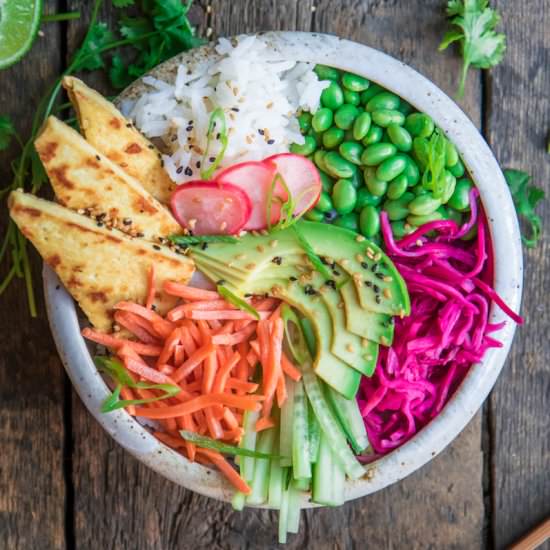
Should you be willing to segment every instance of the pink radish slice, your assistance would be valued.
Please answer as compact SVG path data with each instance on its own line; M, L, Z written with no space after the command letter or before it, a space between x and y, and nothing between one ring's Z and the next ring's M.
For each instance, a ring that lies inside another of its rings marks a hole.
M216 177L216 181L224 187L230 185L238 187L248 195L252 204L252 211L249 219L243 228L246 230L260 230L267 227L267 201L270 188L272 184L276 169L274 164L263 161L259 162L254 162L245 162L234 165L219 173ZM271 223L273 224L277 222L280 216L280 205L275 199L272 203L272 208ZM281 195L282 189L275 189L274 195Z
M222 186L217 182L194 181L180 185L171 196L171 207L174 217L182 226L192 230L195 235L228 234L236 234L242 230L250 217L252 206L250 199L243 190L233 185L227 184Z
M276 165L276 172L280 173L285 182L288 187L293 199L298 201L294 211L294 215L298 215L316 205L320 197L322 189L320 177L316 167L309 159L300 155L289 153L282 153L267 158L263 162L270 162ZM287 199L284 193L281 198Z

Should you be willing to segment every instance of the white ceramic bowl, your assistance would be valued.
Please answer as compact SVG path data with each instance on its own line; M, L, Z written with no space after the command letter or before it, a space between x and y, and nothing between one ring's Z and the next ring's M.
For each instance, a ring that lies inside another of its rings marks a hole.
M519 311L522 286L522 253L518 224L510 194L500 169L488 146L476 128L459 107L436 86L404 63L369 47L328 35L291 32L269 32L262 35L275 59L287 59L326 64L364 76L401 96L419 110L428 113L456 145L479 190L489 222L494 247L495 267L494 288L514 310ZM108 394L108 388L94 366L87 345L81 336L75 303L59 282L52 270L44 267L44 284L49 320L59 353L70 378L85 405L107 432L120 444L142 462L169 479L193 491L222 500L229 500L233 492L217 472L190 462L155 439L144 427L122 410L107 414L100 413L100 404ZM462 384L437 418L403 446L369 466L372 471L368 479L347 482L345 496L349 500L375 492L403 478L422 466L445 448L462 430L481 406L495 382L505 362L515 331L515 324L509 320L497 336L504 347L489 350L481 363L473 366ZM192 71L216 53L210 45L179 56L154 70L152 74L164 78L173 78L178 63L187 63ZM138 81L122 95L128 97L138 94L144 85ZM491 322L507 320L498 308L491 309Z

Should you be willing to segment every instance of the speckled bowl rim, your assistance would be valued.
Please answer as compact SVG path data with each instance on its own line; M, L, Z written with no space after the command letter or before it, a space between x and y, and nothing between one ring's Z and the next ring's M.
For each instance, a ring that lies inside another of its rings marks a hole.
M495 267L495 289L514 311L519 311L522 289L522 252L518 223L510 194L502 173L490 149L474 125L457 105L434 84L407 65L375 49L333 36L313 33L289 32L260 33L274 59L289 59L329 65L362 75L398 94L417 108L429 114L456 145L479 190L489 222L494 247ZM100 405L108 393L108 388L94 366L87 345L81 336L75 303L63 287L52 270L44 266L44 286L50 326L62 361L75 388L87 408L108 433L121 445L139 460L160 474L178 484L203 495L226 501L232 497L232 490L217 472L190 462L155 439L140 423L121 410L108 414L100 414ZM402 479L424 465L445 448L464 428L481 406L495 382L504 364L512 342L515 326L498 308L492 307L491 322L508 321L498 335L503 347L489 350L482 362L473 366L464 381L439 416L403 446L369 466L369 475L359 480L346 482L345 498L349 500L370 494ZM179 63L187 63L192 71L216 55L211 44L180 55L156 68L151 75L174 79L174 71ZM139 79L127 89L119 99L132 98L146 87ZM308 501L303 506L313 506Z

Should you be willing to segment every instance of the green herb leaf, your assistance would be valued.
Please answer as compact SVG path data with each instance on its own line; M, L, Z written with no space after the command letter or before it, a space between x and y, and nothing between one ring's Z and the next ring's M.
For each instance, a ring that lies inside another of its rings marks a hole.
M428 141L427 160L427 164L426 169L422 177L422 184L424 188L432 191L434 198L440 198L443 194L445 190L445 172L446 146L447 140L438 129L432 135Z
M447 14L450 19L450 23L458 28L447 32L439 46L440 51L445 50L452 42L459 42L463 60L463 68L458 93L459 97L463 96L467 73L470 66L482 69L487 69L498 64L503 58L506 47L506 38L504 34L495 32L495 28L501 19L496 11L488 6L488 0L449 0L447 7Z
M11 142L12 138L17 135L15 128L11 120L7 117L0 115L0 150L4 150L8 148Z
M505 169L504 174L512 195L518 216L530 225L529 236L522 234L522 241L527 247L534 248L537 244L540 237L542 225L541 218L535 213L535 209L538 203L545 198L545 194L543 190L533 185L528 185L531 178L528 174L522 171L511 169Z
M182 430L179 433L183 439L195 444L200 447L217 451L224 454L228 454L238 456L243 456L255 458L270 459L281 458L277 455L270 454L226 444L208 437L201 436L193 432Z
M96 70L105 67L105 62L102 55L101 49L115 40L115 36L105 23L96 23L91 29L88 41L79 51L76 57L77 63L73 70Z
M309 243L305 238L299 229L299 225L293 225L292 228L300 245L311 262L316 271L323 275L326 279L331 279L332 275L328 269L322 262Z
M221 144L221 148L214 160L210 165L208 169L201 169L201 179L208 180L213 175L223 159L228 143L228 136L224 111L222 108L216 108L210 115L209 123L207 133L207 145L201 162L201 166L205 167L210 160L211 155L210 148L213 140L219 141Z
M253 315L256 319L260 320L260 315L256 309L238 296L233 293L226 287L220 284L217 287L217 292L225 299L236 307Z
M113 393L104 400L101 407L101 412L105 413L109 412L132 405L137 405L150 403L172 397L181 391L181 387L170 384L155 384L141 381L135 382L126 369L118 360L102 356L95 356L94 361L98 370L105 373L115 381L117 385ZM120 392L123 387L161 391L164 394L156 397L142 399L120 400Z
M168 237L168 239L176 244L186 246L195 245L199 245L205 243L209 244L212 243L234 243L238 242L238 238L232 236L226 235L199 235L195 236L187 235L173 235Z

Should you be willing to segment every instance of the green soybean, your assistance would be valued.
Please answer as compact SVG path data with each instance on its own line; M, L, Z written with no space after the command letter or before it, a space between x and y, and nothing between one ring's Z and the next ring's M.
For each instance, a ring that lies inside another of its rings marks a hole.
M341 88L338 83L333 81L329 86L322 91L321 96L321 102L323 106L328 108L334 110L338 109L344 102L343 92Z
M310 210L306 213L304 217L308 220L310 221L321 222L324 220L324 214L315 208L311 210Z
M372 125L368 131L365 137L363 138L362 143L365 146L371 145L377 143L381 141L383 136L383 129L377 126Z
M372 237L377 234L380 230L380 215L378 210L375 206L369 205L363 208L360 214L359 219L359 227L361 232L364 236L368 238Z
M316 132L323 132L327 130L332 126L333 120L333 111L326 107L325 107L318 110L313 116L311 124L313 128Z
M359 143L355 141L347 141L342 143L339 147L339 151L341 156L345 159L354 164L359 165L361 164L361 156L365 148Z
M397 177L404 171L406 166L406 162L405 158L401 155L395 155L389 158L388 158L381 163L378 167L376 174L377 178L386 181L390 181Z
M413 137L419 137L426 138L431 136L435 128L435 125L431 117L423 113L413 113L406 116L405 127Z
M313 138L317 147L321 145L322 143L322 133L316 131L312 128L308 131L307 136L308 136Z
M318 169L323 191L330 193L334 184L334 180L324 171L320 169Z
M370 112L372 112L383 109L394 110L398 109L400 102L400 98L396 95L390 92L384 91L375 96L367 102L366 109Z
M409 187L414 187L420 180L420 171L415 161L409 156L405 155L407 162L404 173L407 178Z
M387 212L388 216L391 221L397 221L405 219L410 213L408 205L414 198L414 194L407 192L396 200L386 200L383 204L383 210Z
M371 83L367 79L352 73L344 73L342 76L342 83L344 87L351 91L356 92L362 92L368 89Z
M405 116L398 110L381 109L372 112L372 120L379 126L386 128L392 124L402 125L405 120Z
M304 144L291 144L290 149L291 153L299 154L304 156L308 156L314 153L317 147L317 143L314 137L309 135L305 136L305 140Z
M461 236L461 240L465 241L469 241L476 237L478 232L478 226L476 223L462 238Z
M460 212L464 212L470 209L469 193L473 186L471 182L467 179L461 179L457 181L454 192L450 198L447 203L450 207Z
M448 140L446 141L445 156L445 165L449 168L453 166L458 162L459 158L458 153L455 146Z
M384 88L376 84L371 84L368 89L361 93L361 103L366 106L368 102L374 97L380 93L384 91Z
M382 202L382 196L373 195L365 185L357 190L357 194L356 211L359 210L359 211L368 205L377 206Z
M446 209L448 218L456 222L456 223L459 227L462 223L462 214L456 210L452 208L447 207Z
M359 114L359 110L356 106L349 104L343 104L338 108L334 114L334 121L336 126L344 130L350 129L353 125L355 120Z
M333 221L334 225L353 231L358 232L359 228L359 216L355 213L349 213L338 217Z
M325 165L328 173L334 177L339 178L347 178L351 177L354 173L355 166L351 163L343 158L338 153L331 151L326 154L324 158Z
M317 203L315 207L318 210L323 213L330 211L333 207L331 197L327 192L323 191L320 195L319 201Z
M414 187L412 191L413 192L415 196L427 195L431 193L428 189L425 188L421 185L417 185L419 186Z
M391 229L392 227L392 232L395 238L400 239L415 231L415 227L403 220L395 221L390 223Z
M365 183L368 190L371 194L375 196L382 197L386 193L387 189L387 182L383 180L378 179L375 174L369 173L364 174L365 179Z
M311 128L312 115L308 112L302 112L298 117L298 121L300 128L302 134L306 134Z
M450 167L449 170L456 178L461 178L463 177L465 173L465 169L463 164L459 158L457 162L454 166Z
M389 139L399 150L403 152L409 152L412 148L412 137L406 129L400 125L395 123L391 123L386 129Z
M326 155L326 151L321 150L323 149L318 149L314 152L313 157L313 161L316 166L321 170L326 172L326 167L324 163L324 156Z
M453 194L456 187L456 179L449 170L445 170L445 184L443 192L441 198L441 203L446 204Z
M335 68L319 64L315 66L314 71L316 73L320 80L331 80L335 81L339 80L340 76L340 71Z
M361 157L361 162L367 166L375 166L396 154L397 150L393 144L382 142L367 146Z
M410 202L408 206L411 214L417 216L424 216L432 214L441 204L441 200L435 198L430 194L418 196Z
M406 219L408 223L417 227L429 222L444 219L441 213L437 211L432 212L432 213L424 215L409 215Z
M390 182L388 186L387 193L387 197L392 200L398 199L406 192L408 185L408 180L405 174L402 173Z
M427 139L422 137L415 137L413 140L413 151L416 158L421 168L425 168L428 164L429 148L429 144Z
M348 178L347 178L352 184L356 189L358 189L363 186L364 186L364 180L362 171L359 169L355 169L353 175ZM356 165L354 165L354 168L356 168Z
M407 116L413 111L413 107L407 102L402 99L399 108L398 106L398 110L406 116Z
M345 89L343 90L344 98L344 102L356 106L360 105L360 94L356 92Z
M349 180L341 179L333 186L332 197L332 201L336 210L340 214L348 214L354 210L357 199L357 194L355 189Z
M371 126L372 119L370 113L364 112L359 114L355 120L353 126L353 138L358 141L363 140L366 136Z
M339 146L344 139L344 131L337 127L333 126L323 133L322 139L322 143L325 148L329 149L333 149Z

